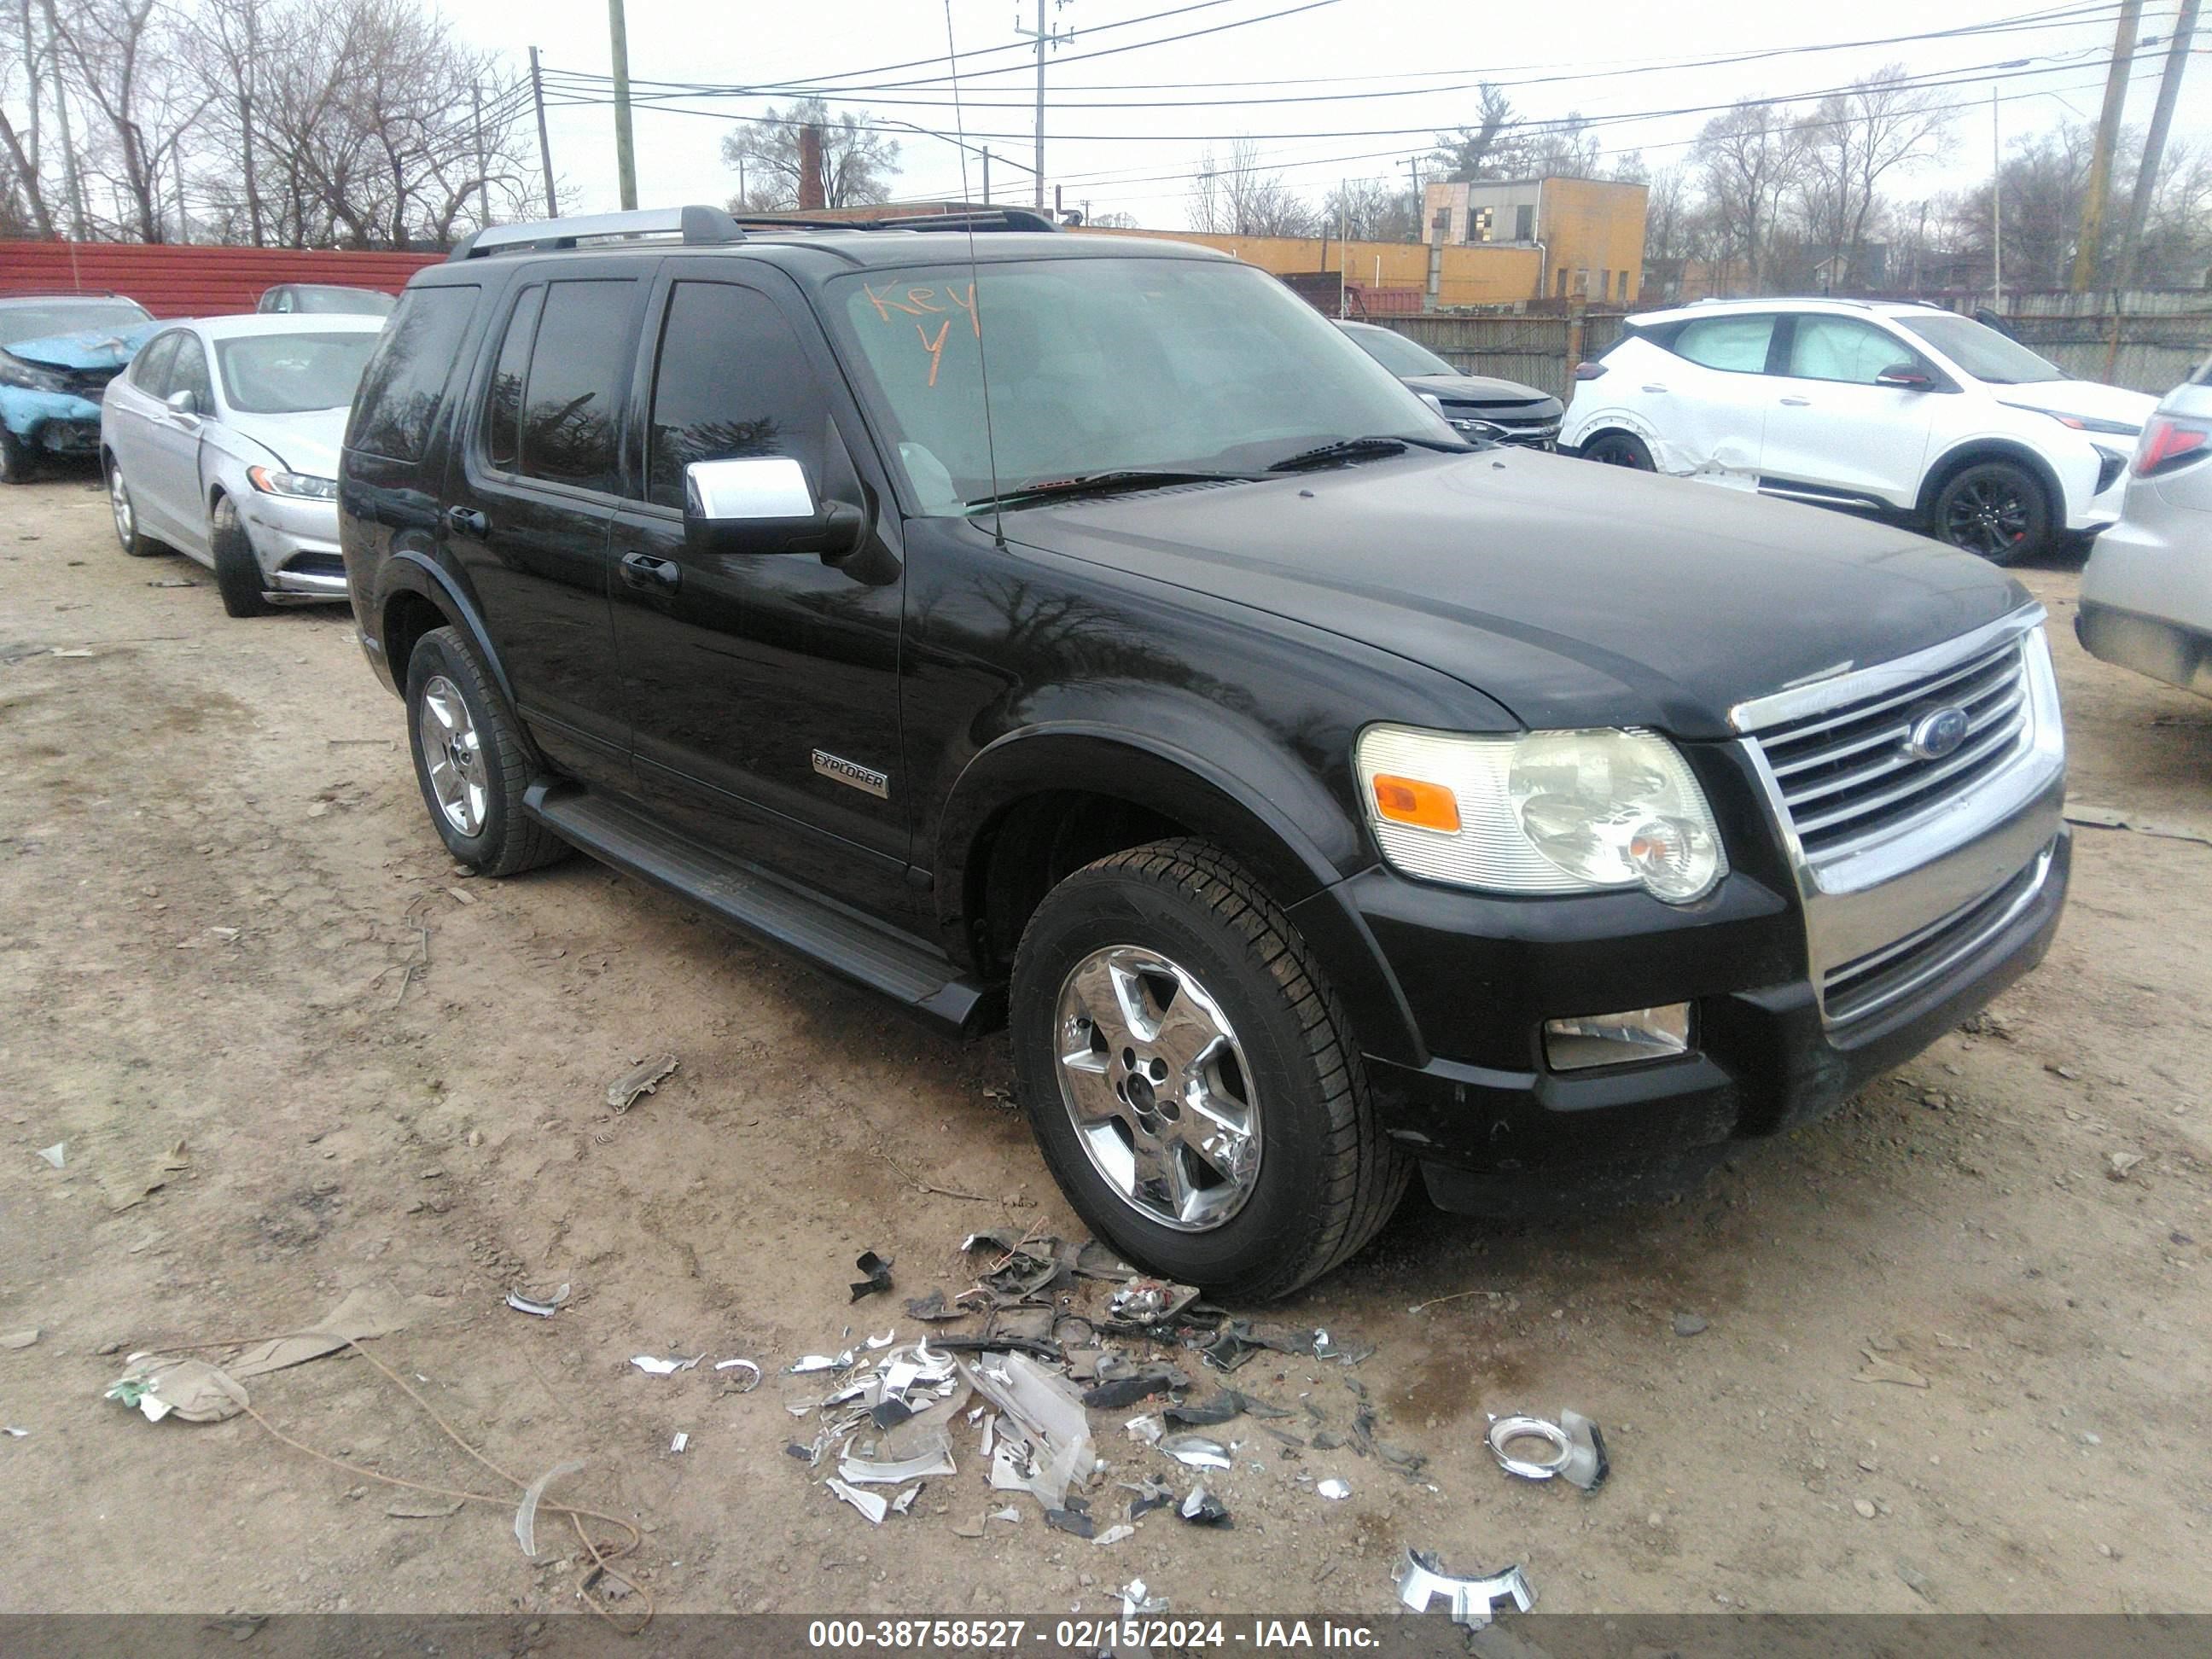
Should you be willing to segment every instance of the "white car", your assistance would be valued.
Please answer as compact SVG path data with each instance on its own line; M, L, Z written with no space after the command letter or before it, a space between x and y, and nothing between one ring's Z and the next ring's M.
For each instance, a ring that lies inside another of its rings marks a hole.
M2124 466L2156 400L2145 395L2074 378L2005 335L1967 318L1921 303L1778 299L1698 304L1628 319L1623 336L1595 362L1579 365L1560 446L1590 459L1702 478L1800 501L1906 517L1935 537L2002 564L2068 539L2084 542L2118 519Z
M2083 574L2076 619L2077 635L2087 650L2104 659L2203 695L2212 696L2212 359L2160 404L2147 428L2131 465L2121 522L2099 537Z
M118 537L126 554L148 555L168 547L212 568L225 610L234 617L259 614L276 605L347 599L337 536L337 459L353 394L385 322L376 316L269 314L182 321L154 336L106 389L100 411L100 453Z

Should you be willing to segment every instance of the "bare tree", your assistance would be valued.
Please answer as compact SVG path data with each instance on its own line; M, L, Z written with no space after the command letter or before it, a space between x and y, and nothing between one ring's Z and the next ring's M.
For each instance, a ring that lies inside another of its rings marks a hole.
M187 72L181 59L182 15L162 0L75 0L57 29L69 79L102 119L97 143L88 134L88 169L109 183L119 198L121 226L149 244L165 240L164 209L179 145L213 96Z
M1417 240L1418 215L1410 209L1408 193L1393 181L1372 178L1346 181L1325 197L1321 215L1324 229L1339 231L1351 240Z
M809 125L821 129L823 203L832 208L880 204L890 199L891 181L898 171L899 143L872 128L867 114L847 112L833 117L819 98L799 101L782 110L771 106L764 115L725 135L720 143L723 164L744 174L743 199L732 198L733 210L771 211L796 209L801 198L800 130Z
M30 0L14 0L0 15L0 213L16 234L25 227L43 239L54 235L53 220L46 200L41 169L41 113L47 90L49 58L38 34L37 18ZM7 106L17 96L19 70L25 116L20 127L9 116Z
M1802 222L1812 243L1838 263L1839 285L1863 286L1867 283L1866 251L1869 232L1881 209L1881 185L1893 175L1903 175L1940 155L1951 119L1951 109L1941 93L1911 87L1903 64L1891 64L1841 93L1820 100L1798 125L1802 163L1799 188Z
M1749 283L1756 289L1763 285L1776 264L1773 247L1781 212L1803 168L1802 137L1784 109L1747 100L1708 121L1691 154L1717 221L1729 228L1729 244L1721 258L1742 258Z

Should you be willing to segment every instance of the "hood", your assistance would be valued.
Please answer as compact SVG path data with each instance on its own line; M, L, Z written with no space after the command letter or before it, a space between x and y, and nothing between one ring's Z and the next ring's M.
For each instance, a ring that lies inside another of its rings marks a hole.
M1831 512L1591 463L1506 448L1462 456L1426 453L1286 478L1034 507L1006 516L1008 535L1036 547L1225 598L1374 646L1448 673L1503 704L1531 728L1644 724L1686 738L1725 738L1733 704L1823 674L1903 656L2001 617L2027 600L2023 589L1987 563L1926 538Z
M1434 374L1403 377L1403 383L1418 393L1432 394L1447 405L1503 405L1516 408L1535 404L1549 404L1557 408L1557 401L1538 388L1493 377L1458 374Z
M95 329L58 336L9 343L4 348L7 353L22 360L62 369L117 371L127 364L138 349L163 325L151 321L119 331Z
M345 408L294 414L275 415L229 411L224 423L233 433L257 443L274 454L283 470L301 474L336 479L339 451L349 412Z
M1991 394L2005 404L2082 418L2122 422L2137 431L2148 421L2158 401L2152 396L2088 380L2069 380L1989 387Z

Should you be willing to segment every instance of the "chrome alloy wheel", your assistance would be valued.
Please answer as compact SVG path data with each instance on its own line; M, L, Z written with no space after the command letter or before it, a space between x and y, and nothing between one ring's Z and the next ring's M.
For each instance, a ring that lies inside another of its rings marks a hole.
M108 472L108 489L115 527L121 544L127 549L131 545L135 527L135 511L119 465L111 464Z
M1118 945L1093 952L1071 971L1059 994L1055 1027L1061 1099L1085 1153L1106 1184L1145 1219L1176 1231L1199 1232L1219 1227L1242 1210L1256 1187L1262 1149L1260 1106L1243 1048L1219 1006L1190 973L1148 948Z
M417 720L417 733L424 764L439 808L452 828L463 836L475 837L484 826L488 798L481 744L477 728L459 689L446 676L435 675L423 684Z

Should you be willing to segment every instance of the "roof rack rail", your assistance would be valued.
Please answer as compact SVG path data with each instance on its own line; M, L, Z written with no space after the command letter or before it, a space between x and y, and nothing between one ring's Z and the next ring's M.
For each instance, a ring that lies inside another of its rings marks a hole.
M581 216L494 227L471 233L455 246L447 257L450 263L519 249L552 250L574 248L581 240L678 234L685 245L720 245L741 242L746 239L740 224L722 209L696 204L673 208Z
M810 216L801 212L739 215L734 222L742 227L829 231L872 231L887 229L955 232L1057 231L1062 228L1045 214L1034 210L1010 207L959 212L904 214L871 218L838 218Z

